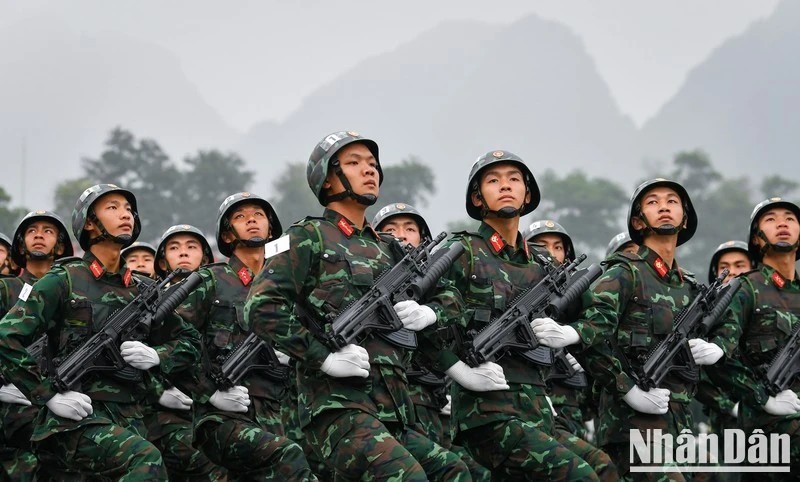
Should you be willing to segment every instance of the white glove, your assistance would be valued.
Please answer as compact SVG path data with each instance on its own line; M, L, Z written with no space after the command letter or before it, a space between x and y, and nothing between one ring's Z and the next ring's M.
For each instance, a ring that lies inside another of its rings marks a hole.
M637 386L634 386L623 398L625 402L637 411L648 414L663 414L667 413L669 407L670 391L666 389L654 388L646 392L642 390Z
M530 325L534 333L541 344L553 348L559 348L578 343L580 339L576 330L569 326L559 324L550 318L538 318L531 321Z
M460 360L446 370L446 374L466 389L479 392L509 389L502 367L496 363L490 362L486 362L476 367L471 367Z
M278 361L281 365L288 366L290 362L290 356L276 349L274 349L275 354L278 360Z
M14 404L30 406L31 403L14 384L7 384L0 387L0 402Z
M156 351L152 348L138 341L124 341L120 347L120 353L125 362L137 369L146 370L160 364L160 360Z
M217 390L208 401L215 407L224 411L244 413L247 412L250 401L248 389L242 386L235 386L228 390L222 391Z
M394 305L394 309L406 329L413 331L419 331L436 322L436 315L430 307L426 305L420 305L414 300L400 301Z
M81 420L93 413L90 397L82 393L74 391L69 391L62 393L58 393L45 404L51 412L57 416L77 421Z
M724 355L723 350L716 344L697 338L688 341L694 361L698 365L713 365Z
M175 386L164 391L158 400L159 404L165 407L178 410L190 410L193 402L194 401Z
M585 371L583 368L575 358L573 355L567 352L565 355L566 358L570 364L573 370L577 373L581 373Z
M439 410L441 415L450 416L451 414L452 399L451 395L447 394L446 396L447 402L447 404Z
M764 411L772 415L780 416L793 415L800 412L800 400L794 391L787 389L777 394L775 397L769 396L768 400L764 406Z
M368 352L363 347L353 344L349 344L337 351L328 355L321 368L323 372L333 377L351 377L356 376L364 378L368 377L370 368Z
M730 413L734 418L738 418L739 402L736 402L734 406L732 408L730 412Z

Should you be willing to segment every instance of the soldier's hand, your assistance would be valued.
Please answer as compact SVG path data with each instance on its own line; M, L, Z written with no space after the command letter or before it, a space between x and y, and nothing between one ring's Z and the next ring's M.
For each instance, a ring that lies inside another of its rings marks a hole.
M625 402L637 411L648 414L663 414L667 413L669 406L670 391L666 389L654 388L647 391L641 390L638 386L634 386L623 398Z
M451 416L452 399L451 394L446 394L447 404L440 409L440 415Z
M407 300L399 302L394 305L394 309L406 329L413 331L419 331L427 327L436 322L436 315L432 309L426 305L419 305L415 300Z
M723 351L719 346L714 343L708 342L699 338L695 338L688 341L694 361L698 365L713 365L724 355Z
M230 389L223 391L217 390L211 397L209 401L212 405L221 410L225 411L243 413L247 412L250 402L249 394L247 388L242 386L235 386Z
M768 400L764 406L764 411L772 415L781 416L793 415L800 412L800 399L794 391L788 389L782 391L775 396L769 396Z
M581 340L576 330L570 326L559 324L550 318L537 318L529 323L534 333L541 344L553 348L560 348L577 343Z
M171 387L163 392L158 401L161 406L177 410L190 410L192 406L193 400L176 387Z
M446 374L462 386L468 390L482 392L509 389L502 367L496 363L490 362L486 362L474 368L469 366L462 361L458 362L446 370Z
M369 376L370 365L368 352L362 347L353 344L349 344L337 351L328 355L321 368L323 372L333 377L351 377L355 376L365 378Z
M581 373L585 371L583 368L575 358L573 355L567 352L565 356L567 360L570 364L573 370L577 373Z
M14 384L7 384L0 387L0 402L14 404L30 406L31 403Z
M120 353L125 362L137 369L146 370L160 364L160 360L157 352L152 348L138 341L124 341L120 347Z
M48 401L46 405L51 412L57 416L77 421L81 420L93 413L90 397L82 393L74 391L69 391L57 394Z
M278 360L278 361L281 365L288 366L290 362L290 356L276 349L274 349L274 351Z

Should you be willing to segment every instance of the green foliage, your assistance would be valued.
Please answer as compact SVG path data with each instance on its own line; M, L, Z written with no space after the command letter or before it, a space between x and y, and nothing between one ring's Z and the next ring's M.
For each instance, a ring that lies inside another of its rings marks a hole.
M0 232L2 232L10 238L12 237L18 222L28 211L26 208L21 207L11 208L11 196L0 186Z
M293 162L288 164L278 177L272 182L277 196L273 205L277 212L284 228L307 216L320 216L323 209L309 187L306 177L306 162Z
M432 169L421 161L417 156L412 155L407 159L403 159L398 165L383 166L384 181L380 189L380 197L377 203L367 211L367 219L371 220L380 208L389 204L400 202L413 205L425 216L424 207L428 205L428 197L436 192L435 183L435 175Z

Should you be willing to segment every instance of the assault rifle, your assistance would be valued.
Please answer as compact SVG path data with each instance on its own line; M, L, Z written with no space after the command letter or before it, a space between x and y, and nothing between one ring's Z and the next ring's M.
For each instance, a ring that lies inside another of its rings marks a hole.
M220 367L212 373L212 379L223 389L229 389L235 385L248 373L252 371L259 371L272 380L282 382L288 380L289 374L289 368L280 364L274 349L265 341L252 332L226 357L219 357Z
M495 361L511 350L520 352L525 359L540 365L552 365L554 361L553 352L550 348L540 345L530 325L533 319L545 316L557 320L563 317L569 307L580 298L582 294L603 272L595 263L585 270L577 271L577 266L587 258L584 253L573 261L556 266L542 257L543 264L547 273L541 281L524 292L510 303L510 307L501 315L480 331L471 330L468 334L471 338L466 347L465 361L473 367L488 361Z
M322 334L323 341L333 350L338 350L354 341L366 333L375 332L394 345L407 349L416 349L416 334L404 328L393 307L397 302L409 300L419 301L437 282L440 278L464 252L462 243L454 243L446 252L438 251L432 256L431 250L446 238L446 233L442 232L439 236L414 248L408 245L404 248L406 254L400 261L381 275L367 293L337 314L327 314L328 321Z
M695 366L688 343L689 339L703 337L722 315L729 305L741 285L739 278L734 278L724 285L723 281L727 276L729 272L726 268L713 283L707 287L701 284L699 295L675 317L673 331L651 351L642 364L639 370L634 371L634 378L639 386L644 390L658 387L667 374L674 370L693 370ZM687 361L686 365L679 365L676 360L677 356L682 352L686 354Z
M569 361L566 356L567 352L565 348L555 349L553 354L554 358L553 369L548 377L548 381L554 380L563 385L573 388L584 388L588 386L588 380L584 372L577 372Z
M127 364L120 354L119 345L125 341L146 339L151 326L161 321L188 297L189 293L195 289L203 280L197 272L192 273L174 289L170 288L169 295L163 292L177 274L185 274L185 270L174 270L160 283L140 284L139 294L128 304L111 315L100 330L63 359L54 359L51 368L51 377L57 390L61 392L79 389L80 383L88 374L100 371L113 371L118 378L135 381L141 378L141 372Z
M766 379L764 383L765 387L770 395L774 396L788 388L793 382L798 373L800 373L800 324L793 331L791 336L772 360L766 372Z

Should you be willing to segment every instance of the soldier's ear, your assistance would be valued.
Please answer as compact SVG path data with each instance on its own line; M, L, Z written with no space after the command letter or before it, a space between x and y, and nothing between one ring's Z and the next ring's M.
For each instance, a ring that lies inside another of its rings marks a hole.
M645 228L645 224L644 223L638 216L635 216L631 218L631 223L635 230L641 230Z
M57 256L61 256L63 255L65 250L64 245L64 244L60 242L56 244L55 252Z
M159 267L162 271L166 271L167 269L166 260L162 258L158 260L158 263Z
M230 228L222 233L222 238L225 243L230 243L234 241L235 237L232 232L230 231L234 229L232 226Z
M478 191L473 191L471 194L471 200L474 206L477 207L481 207L481 197Z

